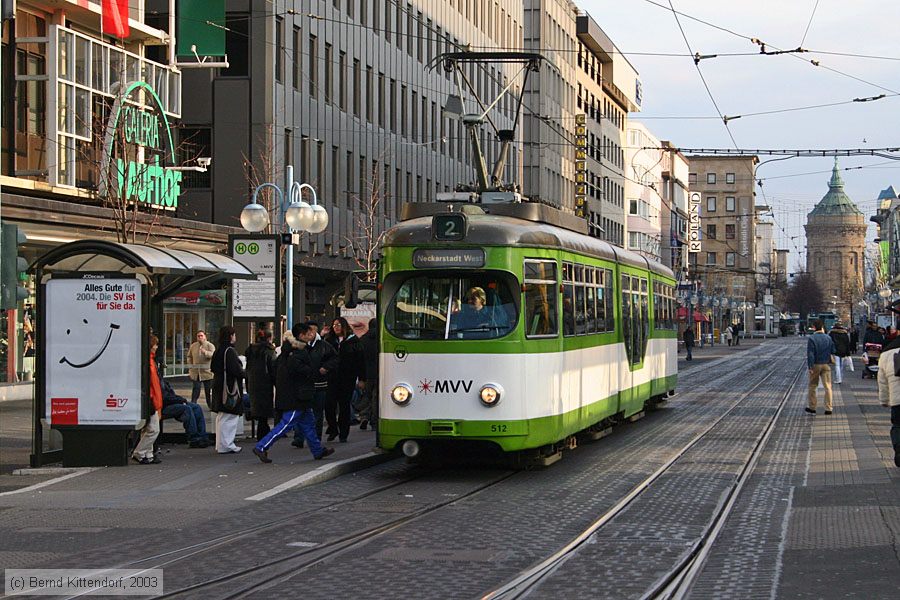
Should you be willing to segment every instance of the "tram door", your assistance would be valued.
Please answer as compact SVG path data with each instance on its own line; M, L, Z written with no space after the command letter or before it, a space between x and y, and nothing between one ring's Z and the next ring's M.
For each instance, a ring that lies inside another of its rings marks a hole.
M622 317L621 317L626 365L620 370L621 376L620 410L624 410L627 415L639 411L643 401L639 396L637 386L646 380L640 368L643 362L649 339L649 314L648 279L621 274Z

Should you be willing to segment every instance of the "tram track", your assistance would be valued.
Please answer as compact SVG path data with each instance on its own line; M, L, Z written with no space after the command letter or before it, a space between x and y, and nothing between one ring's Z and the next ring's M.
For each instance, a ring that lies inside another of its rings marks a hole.
M516 471L506 471L469 491L419 509L369 528L332 539L321 544L266 561L248 568L242 569L169 592L156 598L179 598L196 592L206 597L213 588L245 578L258 575L262 572L267 573L262 579L256 578L249 584L237 590L230 589L227 595L217 597L228 599L237 598L263 588L288 576L294 576L348 551L371 541L404 525L438 511L447 506L473 497L499 484L515 475ZM277 566L281 567L272 573L271 569Z
M513 477L516 472L506 472L500 476L463 494L410 512L400 517L358 530L353 533L328 540L314 546L301 549L225 575L202 581L172 591L160 597L169 598L193 596L238 597L262 588L275 581L304 571L360 546L453 504L460 503ZM309 521L320 515L331 513L337 508L351 505L402 486L413 483L435 472L424 469L415 474L326 506L299 511L227 534L175 549L129 561L115 568L138 568L142 570L187 566L188 559L203 561L206 554L215 551L217 556L227 555L230 548L239 548L241 543L262 536L286 526ZM729 372L732 377L745 378L769 365L773 365L770 371L774 371L783 349L775 347L765 354L756 356L756 361ZM692 395L703 395L705 390L721 387L721 380L725 375L711 374L698 385L685 388ZM210 590L226 584L231 584L247 578L255 578L248 585L236 591L230 587L221 591L226 595L210 594ZM261 572L267 574L263 580L256 579ZM273 575L269 576L272 567L279 567ZM765 382L764 376L753 389Z
M775 374L779 367L775 364L733 403L731 407L684 445L655 471L635 486L624 496L580 533L556 552L537 564L523 571L503 585L482 595L483 600L519 598L526 596L538 590L545 580L558 571L582 549L598 531L624 512L661 477L668 472L705 438L714 432L719 425L737 409L756 391L768 381L768 377ZM752 472L802 372L798 370L787 389L782 395L776 410L757 439L751 452L729 492L722 498L704 532L671 570L655 581L641 598L683 598L701 569L713 543L734 506L742 488Z
M225 575L193 584L165 594L161 598L177 598L198 595L228 598L237 598L264 588L272 583L305 571L370 542L375 539L449 506L463 502L515 476L517 472L507 472L491 481L457 497L433 504L400 517L347 535L335 538L311 548L307 548ZM292 515L276 520L261 527L231 535L218 544L205 546L196 552L178 557L178 561L208 550L275 528L284 523L293 521L301 517L309 518L322 509ZM430 473L424 472L418 476L374 490L364 495L341 503L346 505L422 478ZM226 595L218 595L211 591L215 588L247 578L253 578L252 582L236 591L229 587ZM690 390L693 395L721 384L721 376L714 376L703 380L702 384ZM776 369L781 349L776 348L766 355L759 357L760 362L773 364L770 372ZM745 377L759 368L758 363L730 373ZM762 377L753 389L765 382L766 377ZM267 573L263 579L257 579L258 573ZM280 567L274 573L270 573L271 567ZM152 568L159 568L171 563L163 563Z

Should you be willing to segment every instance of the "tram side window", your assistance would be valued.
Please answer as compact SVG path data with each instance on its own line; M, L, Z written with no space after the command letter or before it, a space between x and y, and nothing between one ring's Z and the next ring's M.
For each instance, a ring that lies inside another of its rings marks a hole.
M524 265L525 303L524 313L525 317L526 337L556 337L558 330L557 307L557 267L555 262L549 261L525 260Z
M632 326L632 307L631 280L630 276L622 274L621 279L622 313L623 338L627 357L631 360L633 353Z
M615 331L615 322L614 299L613 293L614 283L613 272L608 269L603 269L604 295L604 307L606 322L605 331L610 332Z
M584 278L584 274L585 268L581 265L575 265L576 278L575 295L575 329L576 335L582 335L586 333L585 293Z
M648 344L650 331L649 310L649 294L648 281L645 279L641 279L640 295L641 311L640 317L641 319L641 358L645 355Z
M564 336L571 336L575 335L575 297L574 274L574 264L570 263L563 263L563 288L562 292L563 298L563 332Z

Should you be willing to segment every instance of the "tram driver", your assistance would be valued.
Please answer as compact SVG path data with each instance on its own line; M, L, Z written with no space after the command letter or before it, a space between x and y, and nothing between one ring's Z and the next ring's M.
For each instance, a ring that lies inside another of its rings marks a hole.
M450 334L462 339L480 339L493 338L506 333L510 327L505 310L499 307L488 305L486 291L481 287L476 286L470 288L465 295L466 302L459 311L451 314Z

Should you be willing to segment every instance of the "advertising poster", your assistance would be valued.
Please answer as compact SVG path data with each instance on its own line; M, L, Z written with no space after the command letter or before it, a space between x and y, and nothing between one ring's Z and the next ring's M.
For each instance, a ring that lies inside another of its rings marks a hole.
M46 418L51 425L94 425L134 427L141 422L142 376L142 298L140 281L133 278L106 278L100 274L77 279L53 278L45 285L45 378Z

